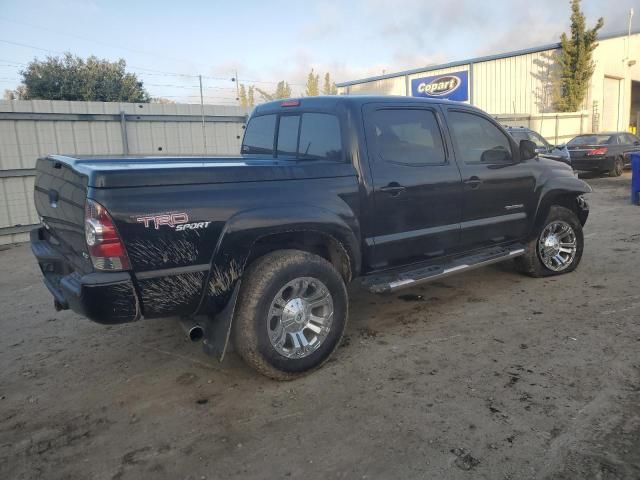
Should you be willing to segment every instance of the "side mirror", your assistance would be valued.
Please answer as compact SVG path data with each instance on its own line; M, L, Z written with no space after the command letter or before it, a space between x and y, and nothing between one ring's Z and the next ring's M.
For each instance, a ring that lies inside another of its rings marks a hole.
M494 148L482 152L481 157L481 162L484 163L494 164L507 163L512 163L511 153L503 148Z
M521 140L519 145L520 151L520 158L522 161L534 158L538 155L536 151L537 148L535 143L529 140Z

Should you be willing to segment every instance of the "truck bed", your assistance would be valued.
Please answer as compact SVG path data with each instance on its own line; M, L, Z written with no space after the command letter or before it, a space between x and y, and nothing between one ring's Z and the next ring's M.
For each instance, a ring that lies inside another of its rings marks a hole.
M76 157L52 155L38 161L52 164L48 167L44 165L37 166L40 171L60 168L64 165L86 180L82 182L86 187L105 188L123 188L128 187L228 183L335 177L353 175L353 168L349 165L332 161L263 158L259 156L197 157Z

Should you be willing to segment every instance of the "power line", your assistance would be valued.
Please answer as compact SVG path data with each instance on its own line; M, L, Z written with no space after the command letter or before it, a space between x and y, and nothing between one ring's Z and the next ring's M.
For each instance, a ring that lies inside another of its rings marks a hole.
M139 70L146 73L137 73L141 75L154 75L173 76L194 78L198 78L200 75L172 72L141 67L133 65L127 65L127 68L131 70ZM0 42L22 47L29 48L50 53L63 55L69 52L63 52L40 47L33 45L2 39L0 39ZM201 77L205 79L220 81L237 81L236 77L219 77L203 75ZM281 82L273 81L268 81L251 79L247 79L243 81L249 83L271 84L276 85ZM286 82L287 84L295 86L305 86L305 84L299 83Z
M20 24L41 30L53 32L59 35L66 35L66 36L80 39L109 47L144 55L153 56L165 59L168 58L175 61L183 62L184 60L173 58L164 54L142 50L138 50L116 44L112 44L98 40L94 38L82 36L77 34L63 31L40 25L33 24L22 21L11 19L4 17L0 17L0 21L4 21L8 23L15 23Z

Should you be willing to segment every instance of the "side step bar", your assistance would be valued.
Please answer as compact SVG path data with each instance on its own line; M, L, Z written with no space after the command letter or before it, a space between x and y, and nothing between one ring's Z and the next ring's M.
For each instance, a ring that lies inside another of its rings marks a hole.
M466 256L455 258L444 264L434 264L395 274L388 273L363 279L363 283L370 292L377 293L390 293L403 288L411 287L432 281L441 279L457 273L461 273L523 255L526 251L522 245L517 244L506 247L496 247L488 249Z

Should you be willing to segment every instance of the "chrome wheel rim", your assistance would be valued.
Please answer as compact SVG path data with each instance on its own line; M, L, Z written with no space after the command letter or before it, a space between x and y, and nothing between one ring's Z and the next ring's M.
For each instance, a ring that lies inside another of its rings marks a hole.
M540 236L538 242L538 250L541 261L548 269L557 272L565 270L573 263L577 250L577 241L575 233L573 229L567 222L561 221L554 221L546 226Z
M313 277L299 277L289 282L280 289L271 303L267 320L268 336L271 344L278 353L288 358L303 358L309 356L320 347L327 337L331 328L334 310L332 297L329 290L323 282Z

